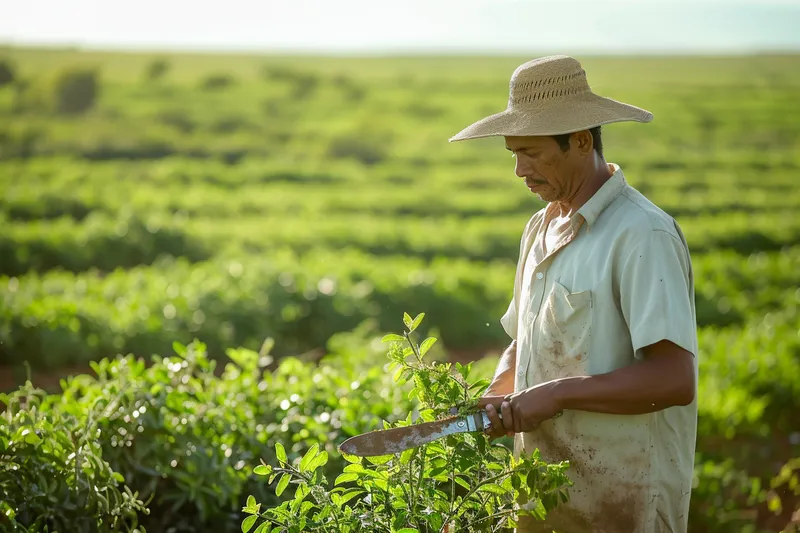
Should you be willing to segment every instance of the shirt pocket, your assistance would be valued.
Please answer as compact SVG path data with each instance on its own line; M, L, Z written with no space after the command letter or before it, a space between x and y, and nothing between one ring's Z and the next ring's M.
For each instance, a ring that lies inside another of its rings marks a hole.
M554 282L541 311L536 352L538 356L558 366L581 364L589 358L592 323L592 292L588 290L576 293L571 293L560 283Z

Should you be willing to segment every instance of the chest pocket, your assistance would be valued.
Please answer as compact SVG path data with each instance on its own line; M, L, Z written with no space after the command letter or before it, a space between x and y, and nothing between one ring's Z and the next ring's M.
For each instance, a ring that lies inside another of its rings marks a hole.
M590 356L590 346L592 319L592 294L590 290L571 294L562 284L554 282L540 313L538 340L536 344L536 355L558 366L582 365Z

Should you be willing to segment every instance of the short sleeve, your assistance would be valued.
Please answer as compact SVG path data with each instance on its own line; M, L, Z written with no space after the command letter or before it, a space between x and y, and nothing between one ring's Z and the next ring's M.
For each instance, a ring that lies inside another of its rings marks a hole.
M517 340L518 316L518 305L516 301L516 297L514 295L505 314L501 317L500 322L503 328L512 340Z
M516 271L512 298L505 314L501 317L500 322L504 330L512 340L516 340L518 331L518 314L519 304L518 300L520 292L521 279L525 264L526 258L527 243L531 229L536 219L543 211L542 210L530 218L523 231L520 243L520 249Z
M668 340L697 356L697 340L694 300L694 283L688 248L682 239L663 230L654 230L645 238L640 240L631 250L622 266L619 283L621 309L629 329L635 356L641 360L643 348L663 340Z

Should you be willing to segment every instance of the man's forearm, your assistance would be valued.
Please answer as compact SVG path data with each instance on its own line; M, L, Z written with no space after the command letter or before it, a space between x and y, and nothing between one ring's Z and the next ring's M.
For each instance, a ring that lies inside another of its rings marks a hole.
M690 353L684 351L676 353L665 353L658 357L649 358L642 362L616 370L606 374L572 377L555 380L554 393L558 404L564 409L579 410L615 414L643 414L678 405L687 405L693 401L695 393L694 362Z
M514 392L516 360L516 350L517 344L515 339L502 355L498 364L492 383L486 393L486 395L491 395L504 396Z

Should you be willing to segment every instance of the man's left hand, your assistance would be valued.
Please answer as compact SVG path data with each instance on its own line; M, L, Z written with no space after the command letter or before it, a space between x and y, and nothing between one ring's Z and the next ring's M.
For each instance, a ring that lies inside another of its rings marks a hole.
M543 383L519 392L506 396L505 400L510 404L511 420L507 421L504 416L503 422L507 430L519 433L533 431L544 421L560 415L562 410L555 392L556 381Z

